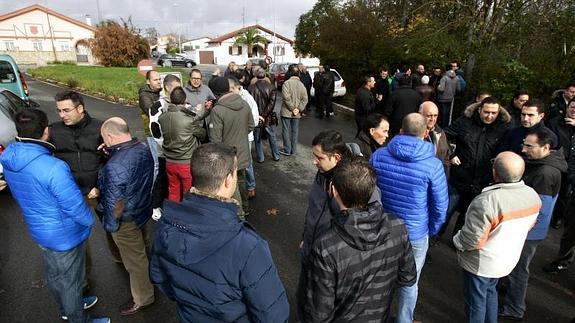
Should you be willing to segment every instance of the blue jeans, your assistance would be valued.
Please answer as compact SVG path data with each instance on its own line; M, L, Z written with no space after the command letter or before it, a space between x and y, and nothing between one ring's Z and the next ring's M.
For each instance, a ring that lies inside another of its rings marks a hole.
M464 292L465 312L468 323L497 323L498 296L496 286L499 278L487 278L476 275L463 270Z
M70 250L61 252L51 250L41 247L45 274L47 281L48 288L58 303L59 308L61 315L67 316L70 323L84 323L88 321L88 316L84 310L84 305L82 291L82 287L85 275L85 262L86 240L76 247Z
M429 237L426 235L425 237L417 240L410 241L412 247L417 273L417 278L416 282L413 286L405 287L400 287L398 290L398 312L396 320L396 323L413 323L413 314L416 306L418 294L418 283L422 269L425 263L425 260L428 248Z
M252 143L250 140L249 144L250 152L250 163L248 167L246 169L246 175L245 173L246 181L246 189L249 190L255 189L256 185L255 173L254 172L253 165L253 161L251 157L251 149Z
M508 275L509 283L500 314L521 318L523 317L526 307L525 300L529 277L529 265L535 254L537 247L541 240L526 240L519 260L512 272Z
M256 157L258 162L263 162L265 158L264 156L263 145L261 136L263 131L264 131L264 127L256 127L254 130L254 139L255 143ZM280 159L279 150L277 144L275 132L274 127L270 126L269 127L265 127L265 131L268 135L268 139L273 159L278 160Z
M289 118L281 117L282 125L282 138L284 147L284 151L288 154L292 155L296 154L297 150L297 146L299 130L299 118Z

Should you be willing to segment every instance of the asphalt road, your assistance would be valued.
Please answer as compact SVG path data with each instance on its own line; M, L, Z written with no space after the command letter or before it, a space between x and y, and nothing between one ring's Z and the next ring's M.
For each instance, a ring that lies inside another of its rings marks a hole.
M278 163L272 160L266 145L266 162L255 165L257 184L257 196L251 205L255 212L249 220L269 243L282 280L288 292L292 315L290 321L295 322L295 293L299 272L298 245L301 237L309 187L316 171L312 163L311 140L318 131L331 128L341 131L347 141L353 141L355 125L349 117L338 115L330 120L305 117L300 124L300 141L298 156L284 157ZM31 241L17 205L8 192L2 192L0 199L0 322L59 322L57 307L47 288L43 275L39 248ZM114 322L177 322L174 304L157 291L155 305L131 317L119 317L118 307L127 300L130 294L127 274L122 267L112 262L104 241L104 232L98 222L90 239L94 265L91 276L92 292L100 297L100 302L89 311L94 315L110 315ZM462 278L455 254L449 247L446 239L429 250L432 262L425 265L420 283L420 295L415 317L426 322L464 322ZM546 275L541 270L541 266L552 259L558 248L560 230L551 230L549 239L540 245L531 268L532 272L527 299L528 310L524 322L569 322L575 315L575 305L573 292L575 288L575 272L572 268L558 275ZM122 106L91 98L86 98L86 108L93 117L104 119L118 115L127 121L134 135L141 138L143 134L138 108ZM39 103L52 121L57 119L53 97L59 88L30 80L32 98ZM281 138L279 127L277 138Z

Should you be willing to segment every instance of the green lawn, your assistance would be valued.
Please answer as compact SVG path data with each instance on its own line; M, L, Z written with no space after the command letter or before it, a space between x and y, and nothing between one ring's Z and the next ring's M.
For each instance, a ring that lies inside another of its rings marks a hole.
M82 92L91 94L111 100L124 103L136 104L138 97L138 90L145 82L145 78L138 73L136 68L101 67L95 66L56 65L36 68L27 71L32 77L50 81L56 81L66 86L73 88L77 88ZM188 82L189 77L184 70L175 68L158 68L158 72L178 72L182 73L184 84ZM123 99L127 101L119 100Z

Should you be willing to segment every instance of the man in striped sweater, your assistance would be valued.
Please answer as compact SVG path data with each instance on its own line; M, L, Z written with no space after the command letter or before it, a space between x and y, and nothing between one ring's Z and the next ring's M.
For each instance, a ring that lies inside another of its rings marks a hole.
M316 240L311 251L306 291L301 322L388 322L394 289L400 286L411 286L415 284L417 275L412 249L403 222L395 216L384 212L381 204L377 201L369 202L375 188L376 173L365 159L353 156L350 160L344 160L335 168L330 190L341 211L333 215L332 226Z
M496 157L493 167L494 184L483 189L481 193L471 203L466 214L465 223L461 230L454 236L453 241L458 251L458 257L459 263L463 270L464 286L465 310L468 322L497 322L498 304L496 286L499 278L508 275L514 268L518 261L528 233L535 223L541 207L541 201L536 191L526 185L521 179L525 169L525 163L520 156L512 152L503 152Z

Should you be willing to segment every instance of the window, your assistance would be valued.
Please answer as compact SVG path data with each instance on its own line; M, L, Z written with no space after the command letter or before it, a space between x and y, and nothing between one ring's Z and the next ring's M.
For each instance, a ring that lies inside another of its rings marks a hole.
M234 56L238 56L242 55L242 46L237 46L233 45L235 46L229 46L229 55Z
M229 46L229 54L230 56L233 55L233 46Z
M200 47L201 46L197 45L196 44L195 49L200 49Z
M14 42L10 40L6 40L5 42L4 40L4 45L6 49L6 51L15 51L15 49Z
M40 41L33 41L33 46L35 51L43 51L42 42Z
M65 52L66 52L70 51L70 47L68 42L59 42L60 51Z
M283 46L274 46L274 55L279 56L284 56L285 54L285 47Z

